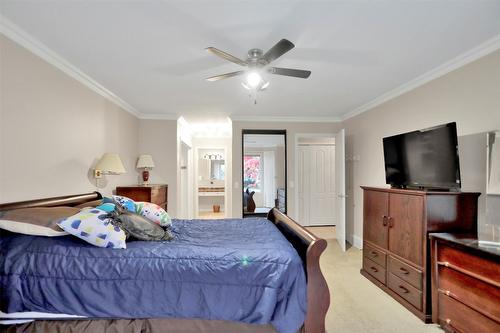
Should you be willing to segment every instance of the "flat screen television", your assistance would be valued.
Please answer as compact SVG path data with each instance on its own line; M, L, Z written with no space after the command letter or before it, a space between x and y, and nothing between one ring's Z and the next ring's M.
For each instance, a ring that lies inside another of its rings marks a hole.
M439 189L459 190L461 186L456 122L443 125L384 138L383 140L385 164L386 182L393 187L404 188Z

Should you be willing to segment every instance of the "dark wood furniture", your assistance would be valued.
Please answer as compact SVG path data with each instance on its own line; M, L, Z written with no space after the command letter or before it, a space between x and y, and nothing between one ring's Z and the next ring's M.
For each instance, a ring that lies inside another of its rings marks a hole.
M319 264L320 257L327 246L327 242L323 239L317 237L286 215L274 208L268 214L267 219L275 225L296 250L303 261L307 282L307 301L306 318L300 333L324 333L326 315L330 302L330 293ZM74 195L4 204L0 204L0 211L19 208L36 207L75 206L102 198L101 194L95 192L87 194ZM194 330L185 329L185 332L232 332L236 331L245 332L277 332L271 327L254 324L255 330L249 330L249 324L218 321L189 319L184 327L189 327ZM68 331L68 321L61 321L51 321L54 331ZM169 327L169 320L173 323L180 319L172 318L163 318L161 322L160 329L156 332L163 332L165 327ZM118 321L127 323L130 319L119 319L111 320L101 319L113 327ZM77 326L79 321L69 320ZM60 323L60 329L56 329L58 322ZM148 319L135 319L136 322ZM32 331L37 331L35 324ZM234 325L241 325L237 330ZM152 333L157 331L151 329ZM93 332L88 330L84 332Z
M477 204L479 193L451 192L440 192L363 187L364 193L363 242L363 261L361 274L377 285L422 320L426 322L431 322L430 263L428 233L446 231L468 231L476 229L477 221Z
M116 188L116 195L125 196L135 201L146 202L150 202L159 205L167 211L168 201L168 185L158 184L160 185L151 185L121 186Z
M480 247L475 234L460 234L436 233L430 234L431 246L432 293L433 315L433 321L440 324L445 331L450 332L474 333L479 332L500 332L500 247Z

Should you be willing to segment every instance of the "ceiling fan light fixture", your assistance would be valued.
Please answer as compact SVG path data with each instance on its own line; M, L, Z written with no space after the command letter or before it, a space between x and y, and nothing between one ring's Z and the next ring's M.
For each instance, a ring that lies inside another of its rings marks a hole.
M252 88L254 89L258 87L260 84L262 80L262 77L256 72L250 72L247 76L246 81L247 85Z
M250 90L251 90L251 87L246 84L245 82L241 82L241 84L245 89Z

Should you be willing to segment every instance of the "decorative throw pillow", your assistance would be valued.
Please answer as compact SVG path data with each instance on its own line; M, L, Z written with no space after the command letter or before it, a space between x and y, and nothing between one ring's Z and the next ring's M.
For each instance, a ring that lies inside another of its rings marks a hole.
M126 248L126 242L125 244L126 235L122 229L112 224L107 212L94 208L86 208L80 212L58 223L60 227L69 233L95 246L109 248Z
M135 213L135 202L131 199L127 197L123 196L120 196L114 195L111 197L104 197L103 199L103 203L112 203L116 202L129 211Z
M171 224L171 219L168 213L164 209L157 205L153 203L145 202L135 202L136 211L135 212L152 221L158 224L163 227L169 227Z
M63 236L69 234L56 225L60 221L79 212L80 208L70 207L39 207L37 208L27 208L4 211L0 212L0 228L11 232L39 236L47 236L51 237L56 236Z
M116 206L114 203L104 203L94 208L102 210L109 213L115 210Z

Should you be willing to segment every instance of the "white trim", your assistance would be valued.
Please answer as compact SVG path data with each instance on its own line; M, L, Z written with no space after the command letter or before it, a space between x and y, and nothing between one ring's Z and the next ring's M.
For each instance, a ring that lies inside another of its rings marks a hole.
M234 123L234 121L241 122L298 122L313 122L311 123L319 122L336 123L342 120L340 117L304 117L282 116L249 116L231 115L230 118Z
M349 243L353 246L358 249L362 249L363 247L363 242L362 238L357 236L353 234L349 238Z
M140 113L139 111L112 92L103 86L65 59L53 51L45 45L24 31L2 15L0 13L0 32L8 38L30 51L74 79L100 95L109 100L133 115L139 117Z
M499 49L500 49L500 34L499 34L476 47L456 57L400 86L383 94L353 110L342 115L340 118L343 121L365 112L378 106L403 94L419 87L429 82L485 56Z

